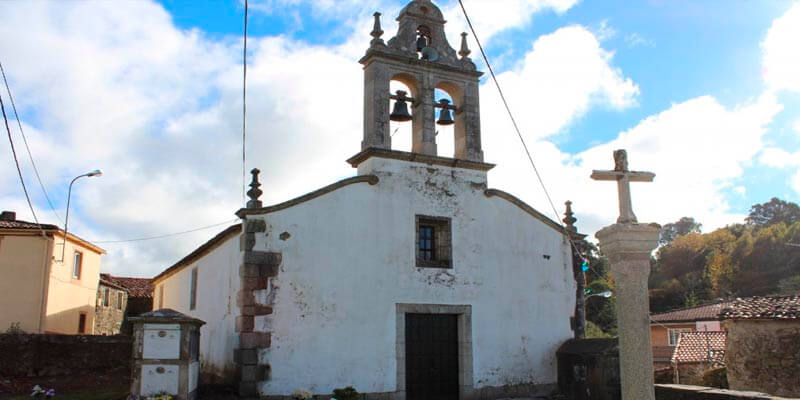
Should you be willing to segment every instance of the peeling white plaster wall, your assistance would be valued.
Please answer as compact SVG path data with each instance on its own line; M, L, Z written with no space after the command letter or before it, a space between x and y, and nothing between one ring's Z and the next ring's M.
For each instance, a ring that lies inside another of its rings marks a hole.
M472 305L473 371L475 388L522 383L553 383L557 381L555 350L572 335L569 322L574 310L575 286L570 263L569 244L561 234L503 198L484 196L486 173L374 157L360 164L359 175L376 174L381 180L375 187L364 183L350 185L301 204L259 217L267 222L267 232L258 234L255 250L282 252L283 261L271 293L258 293L262 301L273 298L274 314L256 319L255 330L272 332L272 347L261 352L261 361L271 365L271 379L262 383L262 395L287 395L299 387L323 394L351 384L360 392L387 392L396 391L396 303ZM419 269L415 267L415 218L416 214L452 218L453 269ZM285 231L291 237L280 239Z
M236 295L240 287L238 268L241 263L241 254L239 248L239 235L234 235L200 258L164 279L154 284L154 308L159 308L159 285L164 285L164 295L163 308L170 308L206 322L200 329L200 350L201 372L205 374L212 374L233 379L235 373L234 350L238 345L238 336L235 332L235 317L240 313L236 304ZM195 266L198 270L196 306L195 310L190 310L191 271Z

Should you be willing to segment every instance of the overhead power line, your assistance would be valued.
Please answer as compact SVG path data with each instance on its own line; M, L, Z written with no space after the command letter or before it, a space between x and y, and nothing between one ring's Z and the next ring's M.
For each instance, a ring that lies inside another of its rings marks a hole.
M244 19L243 51L242 57L243 61L243 66L242 109L242 204L244 204L246 200L246 114L246 92L247 70L247 34L248 12L248 0L245 0Z
M462 0L458 1L467 23L478 46L483 59L486 64L504 106L531 165L534 171L540 185L555 216L555 222L561 226L573 249L589 267L596 276L601 277L588 262L588 260L578 249L566 227L560 223L560 215L556 209L548 190L538 169L514 116L494 71L471 21L466 10Z
M10 88L1 61L0 63L0 73L2 73L2 77L6 88L15 118L27 152L38 182L48 204L53 213L59 221L63 224L64 221L57 212L51 201L40 176L25 135L20 120Z
M130 239L116 240L112 240L90 241L91 243L98 244L104 244L123 243L130 242L145 241L159 239L181 235L191 233L216 227L222 225L229 224L234 222L239 221L238 217L237 219L230 220L210 225L192 229L184 231L171 233L152 236L135 238Z
M0 109L2 113L3 118L14 160L20 181L21 185L27 201L28 205L36 223L40 230L42 235L44 236L44 232L38 220L25 184L15 149L5 110L4 104L2 100L2 96L0 96Z

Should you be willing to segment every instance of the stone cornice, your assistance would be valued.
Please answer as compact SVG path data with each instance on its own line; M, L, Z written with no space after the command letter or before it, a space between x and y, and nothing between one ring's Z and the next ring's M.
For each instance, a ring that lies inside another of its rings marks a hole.
M478 78L484 75L484 73L480 71L461 68L439 63L410 58L406 55L391 53L388 47L377 49L373 47L367 50L366 54L358 62L366 67L374 57L379 57L395 61L404 64L414 65L425 68L434 68L446 71Z
M487 189L483 192L486 197L499 197L517 206L530 215L539 220L563 235L568 235L563 226L547 217L520 199L504 191L496 189ZM586 235L578 233L570 233L571 239L582 239L586 237Z
M441 157L395 150L390 150L371 147L362 151L347 160L348 163L355 168L363 162L372 157L384 158L435 165L484 171L490 171L495 165L493 164L453 158Z
M266 214L292 207L299 204L306 202L346 186L358 183L368 183L373 186L379 182L379 178L374 175L363 175L344 179L342 180L291 200L271 206L259 208L243 208L235 213L240 218L244 218L248 215L259 215Z

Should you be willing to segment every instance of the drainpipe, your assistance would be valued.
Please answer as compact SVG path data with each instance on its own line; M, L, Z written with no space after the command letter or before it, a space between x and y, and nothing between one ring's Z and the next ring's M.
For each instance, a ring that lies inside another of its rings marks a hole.
M53 245L55 238L48 235L48 236L43 235L42 237L45 241L44 246L42 271L43 269L42 282L42 287L40 307L38 333L44 333L45 331L47 306L49 290L50 276L53 259L52 255L53 251Z

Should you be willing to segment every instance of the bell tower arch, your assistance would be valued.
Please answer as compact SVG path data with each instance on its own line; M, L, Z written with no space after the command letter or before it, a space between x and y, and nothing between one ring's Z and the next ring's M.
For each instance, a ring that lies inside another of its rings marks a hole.
M370 46L360 62L364 67L364 131L360 154L376 149L391 151L390 120L399 122L410 121L412 126L412 153L437 157L436 124L454 125L454 154L450 155L453 159L482 163L479 92L479 78L482 74L469 57L466 33L462 33L461 48L457 53L448 43L444 28L446 23L439 8L429 0L412 0L400 13L397 19L399 25L397 34L387 42L383 41L380 19L381 13L376 13ZM401 82L410 89L410 93L390 93L390 84L393 80ZM444 91L451 97L452 103L436 99L436 89ZM390 110L391 99L396 101L394 109ZM439 122L435 119L437 108L440 112Z

